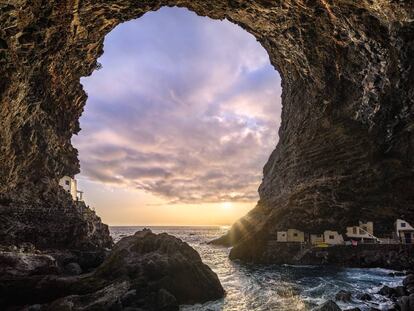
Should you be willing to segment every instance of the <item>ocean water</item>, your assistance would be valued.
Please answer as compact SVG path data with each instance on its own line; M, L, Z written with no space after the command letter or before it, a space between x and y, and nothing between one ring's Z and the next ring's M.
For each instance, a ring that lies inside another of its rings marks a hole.
M274 310L281 311L310 310L329 299L334 299L336 293L340 290L350 290L353 294L354 300L349 304L337 303L343 309L358 307L362 310L368 310L372 307L386 311L392 302L375 293L384 285L394 286L401 285L402 277L389 276L391 270L379 269L363 269L339 268L312 266L287 266L246 264L228 260L229 248L208 245L207 242L224 234L228 228L218 227L148 227L155 233L165 232L175 236L186 242L198 251L202 259L218 276L226 292L225 298L200 305L181 306L181 311L266 311ZM133 234L145 227L110 227L111 234L116 242L123 237ZM362 302L355 297L361 293L368 293L374 298L372 302Z

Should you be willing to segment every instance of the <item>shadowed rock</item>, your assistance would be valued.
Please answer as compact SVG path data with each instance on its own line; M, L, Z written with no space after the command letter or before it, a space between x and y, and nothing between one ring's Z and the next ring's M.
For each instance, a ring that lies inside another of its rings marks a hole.
M180 304L195 304L218 299L224 297L224 291L217 276L207 265L203 264L198 253L186 243L168 234L161 234L157 235L148 230L138 232L132 236L121 239L115 246L102 265L95 272L84 275L68 277L44 273L40 275L9 273L9 275L0 275L0 304L0 308L15 305L41 304L44 310L65 310L71 305L73 310L121 310L125 308L139 308L143 310L178 310Z
M7 240L7 230L13 231L13 224L22 224L10 240L34 239L30 232L41 232L42 243L71 244L77 237L70 228L87 232L90 222L82 222L79 217L63 215L57 180L65 175L73 176L80 171L76 150L71 143L71 137L80 131L79 120L87 98L79 79L92 74L103 51L104 37L117 25L164 6L184 6L200 15L218 19L226 18L251 32L268 52L270 60L282 76L282 118L278 143L263 170L263 180L259 189L260 199L256 208L234 226L224 242L228 244L247 243L246 235L254 241L268 237L277 229L298 228L309 232L330 229L340 230L359 220L375 221L377 233L390 233L395 219L403 215L408 222L414 222L414 159L412 155L414 144L413 126L414 70L414 11L412 1L352 1L346 0L328 1L210 0L172 0L150 1L121 0L107 1L71 1L66 6L54 1L45 2L22 0L16 4L9 1L0 5L0 219L6 219L7 225L0 221L0 240ZM50 224L65 224L61 233L56 229L49 237L40 229L43 218ZM42 210L36 221L32 221L31 207ZM79 221L76 227L71 221Z

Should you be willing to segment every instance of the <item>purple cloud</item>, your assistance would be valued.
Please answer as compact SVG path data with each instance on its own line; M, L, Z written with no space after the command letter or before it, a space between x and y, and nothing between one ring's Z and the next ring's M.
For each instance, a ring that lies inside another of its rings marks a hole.
M280 124L280 77L270 64L266 52L252 36L237 26L227 21L215 21L198 16L184 9L164 8L157 12L149 13L137 20L120 25L105 39L105 52L100 61L104 68L82 81L89 97L81 123L83 129L78 136L73 138L74 145L79 149L82 175L92 180L127 187L141 189L163 197L173 202L257 201L257 188L261 179L262 168L277 142L277 130Z

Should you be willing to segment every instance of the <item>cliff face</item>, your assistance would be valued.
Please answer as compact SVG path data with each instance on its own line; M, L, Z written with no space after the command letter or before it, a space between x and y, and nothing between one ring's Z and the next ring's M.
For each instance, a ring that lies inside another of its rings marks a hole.
M22 196L30 197L35 202L44 203L43 189L49 189L52 208L59 208L59 201L52 198L57 191L56 180L63 175L73 175L79 171L77 152L70 143L71 136L79 131L79 119L87 97L80 83L80 77L90 75L96 67L96 60L103 52L103 37L120 23L137 17L166 5L178 5L215 19L227 18L252 33L268 52L271 62L281 74L283 81L283 102L282 123L279 133L280 141L265 167L263 181L259 189L260 199L256 208L233 227L227 239L235 243L266 238L278 228L294 227L309 231L317 231L329 228L341 230L346 224L355 223L358 219L375 221L377 231L390 231L395 217L401 217L414 222L414 109L414 5L412 1L366 0L357 1L341 0L270 1L266 0L210 0L166 0L154 1L116 0L112 1L68 0L57 3L38 0L20 0L0 5L0 129L0 216L5 210L23 208Z
M113 243L112 239L109 234L109 230L108 226L102 223L100 218L83 202L74 202L70 196L61 188L51 187L48 192L37 194L41 197L32 200L8 201L7 204L0 205L0 244L7 245L17 245L27 242L31 243L41 249L65 249L89 251L98 250L112 247Z

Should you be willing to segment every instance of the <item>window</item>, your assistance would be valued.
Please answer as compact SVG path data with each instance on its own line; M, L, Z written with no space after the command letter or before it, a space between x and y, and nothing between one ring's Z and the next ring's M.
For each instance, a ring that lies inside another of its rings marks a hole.
M353 227L353 234L357 234L357 228L355 227Z
M299 235L296 233L294 233L293 236L296 237Z
M68 187L70 185L70 181L68 180L66 180L65 183Z
M334 240L334 235L330 235L329 238L330 240Z
M367 231L367 227L365 226L362 227L363 230Z
M402 228L405 228L406 227L406 223L404 222L402 222L401 225Z

